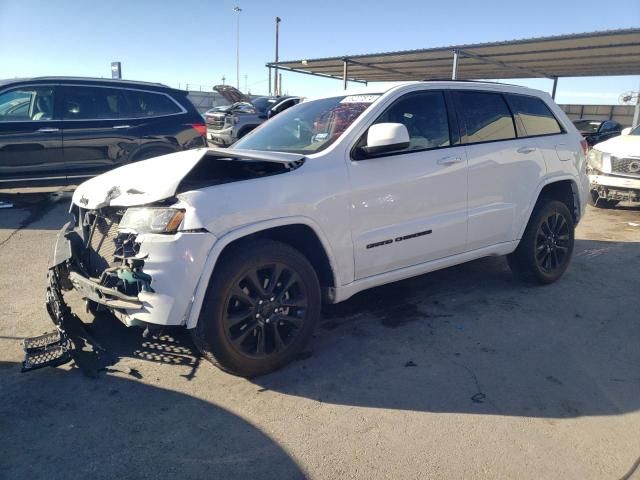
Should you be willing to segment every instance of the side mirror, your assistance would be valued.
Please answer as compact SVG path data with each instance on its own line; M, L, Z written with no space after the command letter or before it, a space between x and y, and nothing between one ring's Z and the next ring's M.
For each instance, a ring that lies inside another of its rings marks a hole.
M629 135L632 129L632 127L626 127L628 128L624 128L621 132L621 135Z
M266 118L269 119L276 115L277 113L277 111L274 111L273 109L269 109L266 114Z
M360 148L365 157L373 156L389 152L401 150L409 147L410 143L410 139L406 125L399 123L382 123L372 125L369 129L367 135L367 145Z

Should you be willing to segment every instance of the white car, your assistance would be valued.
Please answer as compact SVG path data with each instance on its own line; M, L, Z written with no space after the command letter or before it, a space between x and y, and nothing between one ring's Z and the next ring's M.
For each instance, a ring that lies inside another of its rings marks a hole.
M590 151L588 157L588 172L590 184L590 193L589 200L593 205L603 208L613 208L621 201L640 202L640 127L636 127L634 130L628 129L621 135L595 145Z
M574 228L583 214L588 193L585 153L581 135L546 93L515 86L476 82L413 82L397 86L344 93L304 102L271 119L229 149L200 149L171 154L121 167L81 184L73 194L72 219L59 236L52 265L50 295L56 296L61 288L74 288L94 307L106 308L128 326L182 326L190 330L202 354L226 371L245 376L263 375L292 360L308 341L320 317L321 302L340 303L362 290L491 255L507 255L512 269L522 278L542 284L556 281L568 267L574 244Z

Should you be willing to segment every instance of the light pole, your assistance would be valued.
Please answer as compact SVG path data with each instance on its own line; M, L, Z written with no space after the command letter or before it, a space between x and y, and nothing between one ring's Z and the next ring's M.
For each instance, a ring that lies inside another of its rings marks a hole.
M238 6L236 6L232 9L236 12L237 16L237 53L236 57L237 83L237 89L239 90L240 81L239 66L239 56L240 28L240 12L242 12L242 9Z
M280 16L275 18L276 26L275 49L275 59L274 82L274 90L273 94L277 96L279 95L278 71L279 51L279 24L281 20Z

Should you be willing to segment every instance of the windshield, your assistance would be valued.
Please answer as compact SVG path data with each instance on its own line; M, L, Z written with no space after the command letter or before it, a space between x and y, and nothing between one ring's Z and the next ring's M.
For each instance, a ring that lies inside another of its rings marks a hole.
M328 98L301 103L284 111L267 122L261 127L236 143L233 148L309 154L318 152L326 148L336 140L380 95L353 95Z
M581 132L592 133L596 133L603 122L598 121L588 120L579 120L574 122L575 127Z
M640 125L639 125L634 129L632 129L629 133L629 135L639 135L640 137Z

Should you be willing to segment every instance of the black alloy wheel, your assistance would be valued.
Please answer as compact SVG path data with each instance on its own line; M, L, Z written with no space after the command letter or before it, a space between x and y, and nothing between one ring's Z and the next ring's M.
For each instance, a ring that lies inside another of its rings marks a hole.
M570 238L569 231L569 225L566 219L562 215L557 212L553 212L542 221L538 230L536 240L536 259L541 269L547 273L552 273L564 264L569 253L569 242Z
M253 268L247 272L234 285L227 300L224 317L225 333L232 344L242 354L256 358L264 357L284 350L300 332L306 320L308 303L306 290L298 274L282 263L274 263Z
M574 246L574 233L575 227L573 215L566 204L560 201L541 198L533 212L522 237L515 251L507 256L508 263L514 274L527 282L543 284L552 283L562 276L569 264Z
M308 259L297 250L286 244L271 240L248 240L226 250L214 270L196 327L191 331L195 342L204 357L227 372L246 377L253 377L271 372L294 360L308 342L320 317L321 298L319 281L315 271Z

